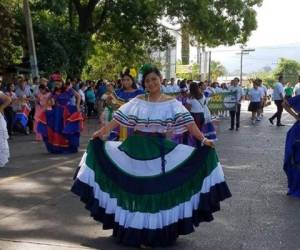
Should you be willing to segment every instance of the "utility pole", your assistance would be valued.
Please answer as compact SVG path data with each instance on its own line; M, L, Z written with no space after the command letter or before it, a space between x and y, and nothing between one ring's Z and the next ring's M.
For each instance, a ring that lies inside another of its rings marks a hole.
M32 23L31 15L30 10L29 4L29 0L23 0L23 10L25 18L27 35L28 45L29 53L29 57L31 69L31 76L34 77L38 77L39 75L37 61L35 45L34 38Z
M254 49L244 49L242 46L241 51L240 53L239 53L241 57L240 60L240 83L242 87L243 77L243 57L244 55L248 55L250 52L254 52L256 50Z

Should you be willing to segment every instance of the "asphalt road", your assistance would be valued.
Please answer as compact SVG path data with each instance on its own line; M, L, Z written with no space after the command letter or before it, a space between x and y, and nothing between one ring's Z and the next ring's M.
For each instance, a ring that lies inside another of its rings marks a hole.
M286 178L282 170L284 142L286 133L292 123L292 119L285 113L282 121L289 126L279 128L270 125L265 117L258 125L252 126L249 120L250 114L246 112L244 107L240 132L229 131L229 120L222 120L219 130L219 140L217 148L233 197L222 203L222 210L215 214L214 222L201 224L193 234L179 238L175 246L166 249L201 249L205 250L210 249L300 249L300 200L292 198L286 196ZM0 250L28 249L30 250L99 249L103 250L128 249L115 243L111 237L111 231L103 231L100 225L91 219L80 200L69 191L71 186L73 173L84 150L89 137L97 126L95 120L91 120L86 123L86 128L82 135L80 153L73 155L52 155L47 153L42 143L35 142L33 136L17 135L10 141L11 157L9 164L4 168L0 168ZM265 112L266 118L275 110L272 105Z

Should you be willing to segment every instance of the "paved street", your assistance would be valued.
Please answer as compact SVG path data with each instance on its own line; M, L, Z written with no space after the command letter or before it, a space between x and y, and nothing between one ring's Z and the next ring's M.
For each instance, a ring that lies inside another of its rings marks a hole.
M240 131L229 131L229 120L222 120L219 130L219 140L217 147L233 197L222 203L222 210L215 214L215 219L211 224L204 223L192 234L180 238L174 247L164 249L206 249L300 249L300 201L286 196L286 178L282 170L283 152L285 135L293 121L285 112L283 122L289 126L278 128L269 124L266 118L260 123L255 126L250 125L250 113L244 111L242 115L242 122ZM10 141L11 153L10 163L4 168L0 170L0 250L28 249L32 250L97 249L105 250L112 249L128 249L114 243L110 235L112 231L103 231L100 225L91 219L80 200L69 191L72 183L73 173L85 148L89 137L96 128L95 119L87 122L85 130L82 135L80 153L73 155L52 155L48 154L42 143L35 142L33 136L16 136ZM273 105L265 111L265 116L269 117L274 110Z

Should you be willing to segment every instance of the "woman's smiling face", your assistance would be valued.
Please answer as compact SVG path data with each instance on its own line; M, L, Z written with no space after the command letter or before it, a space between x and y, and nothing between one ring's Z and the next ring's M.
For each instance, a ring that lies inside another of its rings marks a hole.
M155 73L154 72L150 72L145 78L144 82L146 90L150 93L155 93L160 92L161 85L162 79L162 78Z

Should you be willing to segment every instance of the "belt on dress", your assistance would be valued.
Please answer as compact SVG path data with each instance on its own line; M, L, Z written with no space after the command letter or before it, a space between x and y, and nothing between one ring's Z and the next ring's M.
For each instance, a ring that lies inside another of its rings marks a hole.
M136 132L135 130L135 134L141 135L148 136L158 137L159 148L160 152L161 164L162 173L165 174L165 165L166 167L165 152L164 141L166 137L166 134L162 133L154 132L145 132L137 130Z

